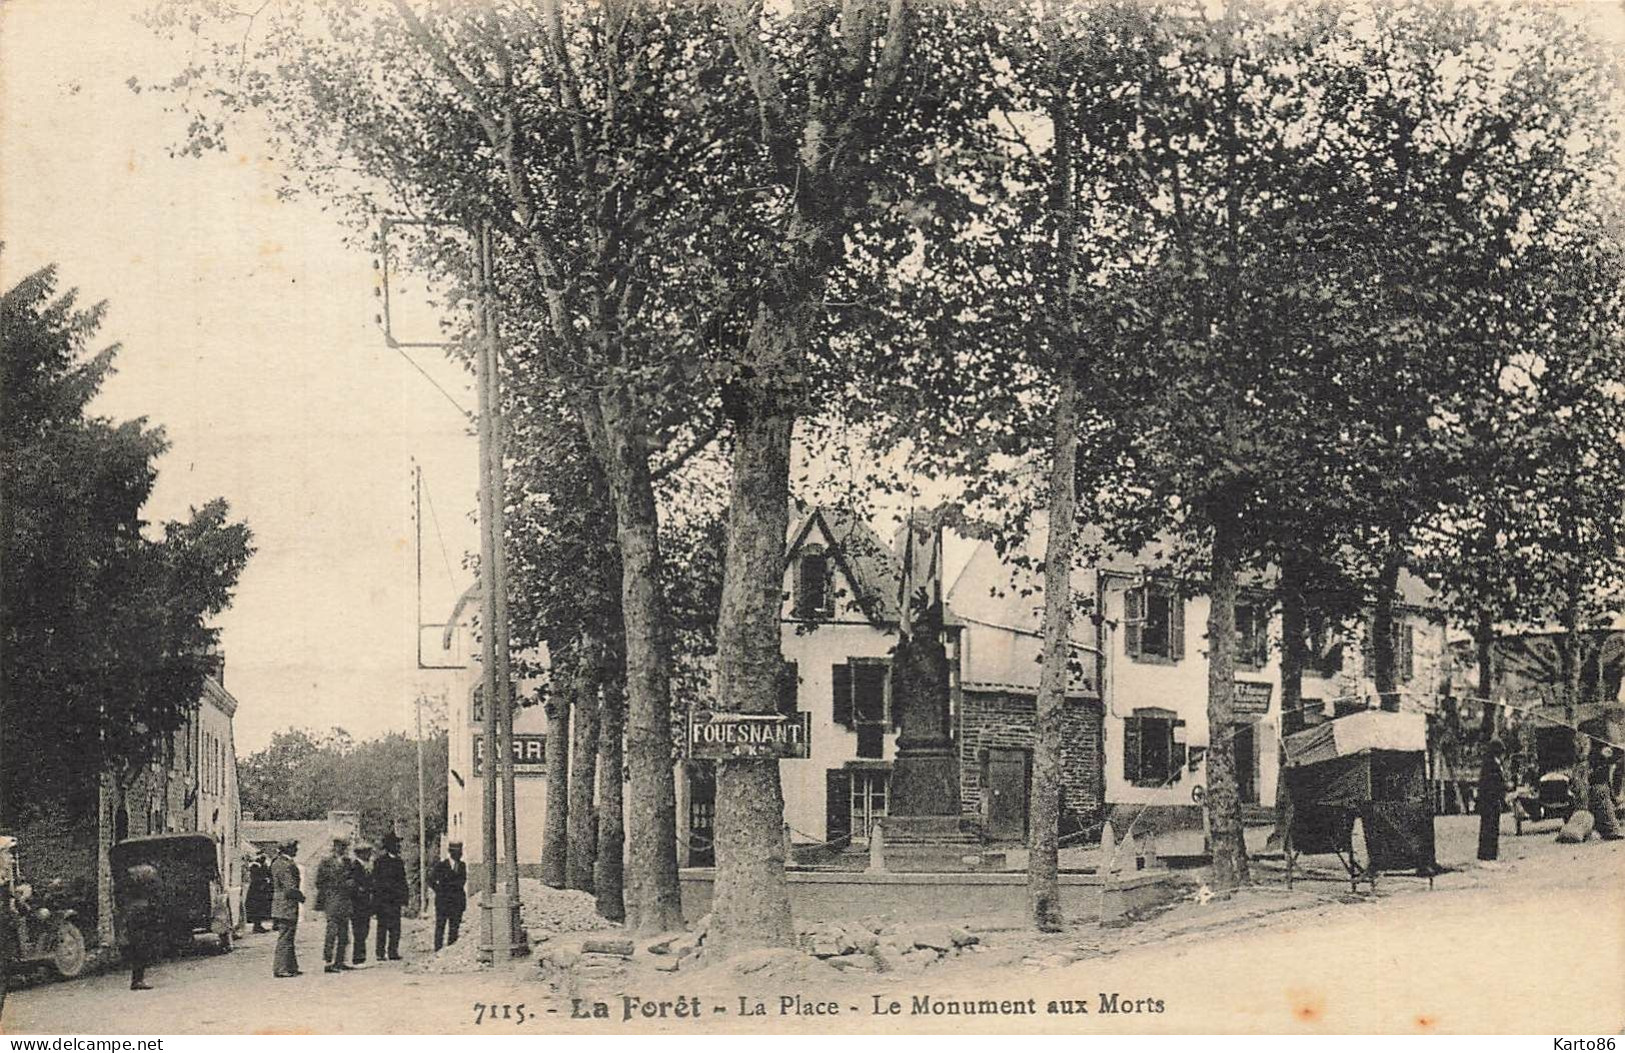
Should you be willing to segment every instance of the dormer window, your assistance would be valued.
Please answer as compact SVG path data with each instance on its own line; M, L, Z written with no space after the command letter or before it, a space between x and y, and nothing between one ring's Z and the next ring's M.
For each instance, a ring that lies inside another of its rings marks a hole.
M802 549L797 561L794 617L807 620L828 618L833 614L832 579L829 553L822 546L810 545Z

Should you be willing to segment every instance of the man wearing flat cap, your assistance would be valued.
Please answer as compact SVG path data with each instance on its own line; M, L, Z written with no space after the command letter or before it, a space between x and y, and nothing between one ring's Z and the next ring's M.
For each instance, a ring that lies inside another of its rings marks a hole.
M270 866L272 886L271 915L278 937L273 960L273 977L300 976L295 947L295 939L300 913L300 904L304 902L305 896L301 889L301 874L294 860L298 850L298 841L286 841L279 846L277 856Z
M437 951L447 944L454 944L458 938L462 916L466 907L466 864L462 861L463 845L459 840L448 843L449 859L439 860L430 872L429 881L435 900L435 933L434 946Z
M316 881L317 892L316 909L326 913L324 944L325 973L335 973L351 969L347 959L354 906L355 882L349 851L349 838L335 836L331 854L324 858L318 866Z
M375 953L377 960L402 960L399 952L401 913L409 898L405 865L399 853L401 841L398 835L388 831L381 839L382 852L373 867L374 906L377 922Z

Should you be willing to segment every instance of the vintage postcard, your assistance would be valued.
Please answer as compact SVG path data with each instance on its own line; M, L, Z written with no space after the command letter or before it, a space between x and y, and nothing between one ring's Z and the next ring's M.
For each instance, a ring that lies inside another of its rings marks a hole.
M1625 1025L1625 232L1625 8L1613 2L1353 0L3 0L0 27L0 1024L4 1035L1539 1034L1598 1051Z

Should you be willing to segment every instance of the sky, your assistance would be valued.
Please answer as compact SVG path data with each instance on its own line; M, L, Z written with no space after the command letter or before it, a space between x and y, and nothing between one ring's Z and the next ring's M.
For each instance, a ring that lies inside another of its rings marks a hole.
M420 463L435 516L426 525L424 620L441 621L470 580L460 554L475 547L476 446L456 408L380 337L370 258L343 245L344 230L313 202L278 202L277 167L251 137L233 143L232 153L197 159L167 156L184 129L152 93L133 94L125 81L171 75L179 62L129 17L136 5L102 0L9 0L0 9L0 284L7 288L40 265L58 264L61 287L77 287L83 303L108 301L101 342L123 344L117 368L92 411L118 419L145 416L164 426L171 443L145 514L154 522L187 516L189 508L221 495L253 529L258 551L243 574L233 608L220 619L228 687L240 704L235 724L239 754L252 752L285 726L342 727L360 738L407 726L418 688L439 691L446 675L417 673L412 464ZM430 350L419 361L465 407L476 403L468 376Z

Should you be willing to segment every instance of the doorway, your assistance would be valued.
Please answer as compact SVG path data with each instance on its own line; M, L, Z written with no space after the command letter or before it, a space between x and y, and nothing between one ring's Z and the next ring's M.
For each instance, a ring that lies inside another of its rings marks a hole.
M689 797L688 866L706 867L715 866L715 803L716 785L714 765L707 761L690 761L687 766Z
M1232 725L1233 732L1232 741L1236 780L1239 800L1244 804L1258 804L1257 756L1255 725L1250 723Z
M986 810L986 833L990 839L1002 841L1023 840L1028 832L1030 799L1031 751L1023 749L992 747L984 751L983 768L984 806Z

